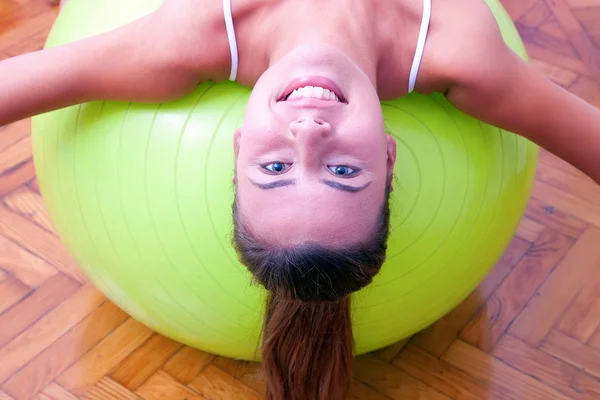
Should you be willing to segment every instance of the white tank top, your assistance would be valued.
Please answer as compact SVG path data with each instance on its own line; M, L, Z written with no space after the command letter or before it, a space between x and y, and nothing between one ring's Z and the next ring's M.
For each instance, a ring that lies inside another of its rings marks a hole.
M423 55L426 40L430 23L431 15L431 0L423 0L423 15L413 61L409 75L408 90L408 94L414 91ZM229 80L235 81L237 77L238 67L239 61L238 56L237 45L233 23L231 7L231 0L223 0L223 9L226 28L230 47L231 59L231 70Z

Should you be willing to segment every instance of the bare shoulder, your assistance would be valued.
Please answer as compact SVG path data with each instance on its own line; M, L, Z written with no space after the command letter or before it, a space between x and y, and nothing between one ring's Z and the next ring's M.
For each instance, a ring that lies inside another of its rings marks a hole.
M504 42L496 18L484 0L457 0L450 2L443 0L433 0L432 17L429 34L423 58L423 84L420 91L429 92L435 91L445 92L453 86L465 84L471 85L481 83L480 80L489 79L494 70L502 68L505 63L510 63L514 61L511 50Z
M165 0L157 11L154 23L155 30L159 39L168 40L173 55L173 59L181 65L201 73L202 80L218 78L218 80L225 79L220 72L229 58L227 36L223 19L222 3L209 0Z

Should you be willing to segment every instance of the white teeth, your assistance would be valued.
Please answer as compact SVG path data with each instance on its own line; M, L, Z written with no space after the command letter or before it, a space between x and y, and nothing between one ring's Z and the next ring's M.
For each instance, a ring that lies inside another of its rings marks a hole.
M337 95L328 89L316 86L304 86L306 87L299 88L295 90L288 96L286 100L290 100L302 98L314 98L332 101L340 101Z
M336 100L336 95L332 92L326 89L325 90L324 95L326 99L332 100Z

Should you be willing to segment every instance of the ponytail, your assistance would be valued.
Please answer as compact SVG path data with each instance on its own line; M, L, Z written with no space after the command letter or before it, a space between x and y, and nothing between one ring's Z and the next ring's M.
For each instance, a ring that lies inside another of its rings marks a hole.
M261 351L267 383L267 400L344 400L350 388L353 350L353 341L350 311L350 295L371 283L373 278L379 271L385 259L389 226L389 192L387 188L380 215L366 243L350 244L342 248L326 248L317 243L306 243L283 247L274 246L254 236L250 226L239 213L236 197L232 207L234 224L233 243L240 260L252 274L256 282L266 288L268 295L263 330Z
M350 301L348 296L336 301L305 301L284 297L276 292L268 296L264 326L262 350L263 366L267 380L267 400L344 400L350 388L353 350L352 329L350 315Z

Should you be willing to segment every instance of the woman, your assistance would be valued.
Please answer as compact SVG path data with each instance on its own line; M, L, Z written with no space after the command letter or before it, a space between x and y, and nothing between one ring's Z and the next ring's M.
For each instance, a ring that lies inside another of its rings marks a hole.
M234 135L235 167L234 242L240 258L269 293L262 348L269 399L343 399L348 390L351 371L352 341L349 295L370 283L385 260L395 143L384 131L380 100L395 99L413 90L422 93L442 92L459 109L481 120L526 137L571 163L600 183L600 163L595 159L600 152L600 112L547 80L512 53L504 44L492 13L481 0L432 1L414 0L235 0L231 6L210 0L167 0L156 11L118 29L71 44L10 59L0 63L0 125L54 109L92 100L114 100L153 102L174 100L191 92L199 82L233 80L253 88L242 127Z

